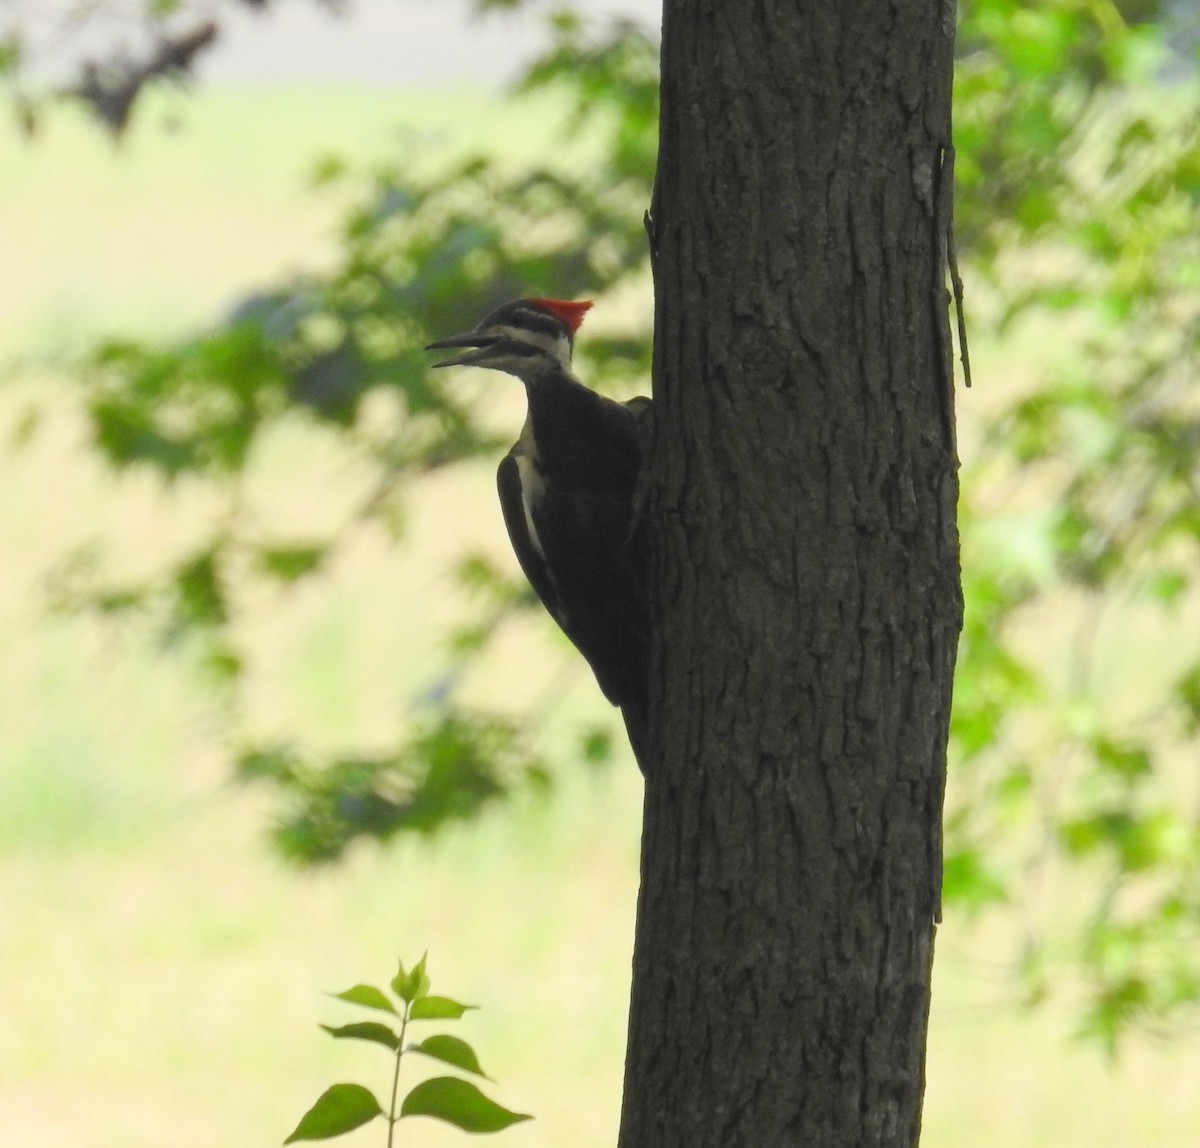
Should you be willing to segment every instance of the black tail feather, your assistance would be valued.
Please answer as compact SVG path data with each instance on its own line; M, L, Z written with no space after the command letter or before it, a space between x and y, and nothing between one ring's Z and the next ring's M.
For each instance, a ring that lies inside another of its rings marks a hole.
M649 725L647 708L644 703L626 703L621 708L624 721L630 743L637 763L643 775L647 772L649 749Z

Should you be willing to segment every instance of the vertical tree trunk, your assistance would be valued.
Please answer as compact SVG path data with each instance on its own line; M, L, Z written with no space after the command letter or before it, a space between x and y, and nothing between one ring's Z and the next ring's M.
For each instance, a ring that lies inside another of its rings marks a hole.
M660 618L653 703L658 722L647 781L643 857L621 1148L912 1147L918 1138L940 850L940 816L953 664L961 611L955 519L956 478L947 382L947 308L942 280L940 163L949 139L954 0L665 0L660 163L656 196L656 424L648 507Z

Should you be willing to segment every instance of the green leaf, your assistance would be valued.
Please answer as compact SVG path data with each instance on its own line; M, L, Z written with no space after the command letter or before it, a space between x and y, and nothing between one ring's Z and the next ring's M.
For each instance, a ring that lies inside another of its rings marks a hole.
M409 1015L412 1020L425 1019L459 1019L467 1011L478 1006L465 1005L448 998L440 996L425 996L413 1002Z
M363 984L359 984L345 991L331 995L338 999L362 1006L381 1010L397 1015L397 1010L383 992L377 988Z
M399 966L399 971L390 983L390 987L401 999L410 1004L416 1000L427 995L430 985L430 980L426 972L427 955L425 953L411 972L406 972L402 963Z
M174 576L176 599L176 612L181 622L188 625L213 626L225 623L228 619L228 610L218 564L218 552L214 549L196 555L177 569Z
M377 1022L356 1022L341 1026L320 1025L321 1028L337 1039L358 1039L373 1042L384 1046L394 1051L399 1047L399 1038L387 1025Z
M262 779L272 779L285 784L295 778L299 762L294 752L288 746L270 746L265 748L246 750L239 755L235 764L238 777L247 781Z
M1102 735L1093 741L1092 747L1098 765L1104 770L1130 780L1150 775L1153 768L1149 751L1142 746L1128 742L1123 742Z
M474 1084L454 1077L435 1077L414 1087L405 1098L401 1107L401 1117L424 1115L442 1120L470 1133L489 1133L499 1131L515 1123L530 1119L531 1115L512 1112L483 1095Z
M956 851L948 851L943 865L943 894L947 903L959 904L965 907L969 915L974 915L988 905L1008 900L1007 887L1002 877L989 863L988 858L975 848L967 848Z
M419 999L428 995L432 983L426 971L428 954L426 952L419 961L410 974L411 988L415 999Z
M0 76L15 71L21 62L22 54L22 42L15 34L9 33L0 43Z
M1183 723L1186 731L1190 736L1200 731L1200 661L1189 669L1173 686L1176 698L1183 711Z
M345 173L347 165L341 157L333 154L327 154L318 158L312 165L308 174L310 185L315 188L327 185L342 177Z
M611 730L607 728L598 728L587 731L582 741L581 748L584 761L589 765L603 765L609 763L613 756L613 739Z
M281 582L291 583L318 570L327 554L326 548L321 546L294 545L269 548L261 550L257 557L258 565L263 572Z
M468 1072L487 1078L480 1065L476 1054L471 1046L465 1041L451 1035L440 1034L431 1036L420 1042L411 1046L411 1050L418 1052Z
M224 643L216 642L203 652L200 661L201 667L216 683L227 685L237 680L245 665L237 652Z
M369 1090L360 1085L343 1083L334 1085L327 1089L301 1120L294 1131L284 1140L285 1144L300 1140L326 1139L352 1131L382 1114L382 1108Z
M1057 828L1058 836L1069 856L1078 857L1093 854L1104 846L1113 844L1133 821L1124 811L1106 811L1091 816L1066 819Z

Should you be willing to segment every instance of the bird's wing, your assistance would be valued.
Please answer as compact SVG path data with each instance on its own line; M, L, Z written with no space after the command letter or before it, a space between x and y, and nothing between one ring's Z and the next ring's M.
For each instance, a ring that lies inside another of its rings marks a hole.
M636 429L637 464L635 481L632 492L628 532L626 543L633 557L634 566L639 573L647 568L648 560L643 516L649 489L648 474L645 463L650 448L653 431L654 409L653 399L645 396L637 396L621 403L625 410L634 416Z
M501 460L497 473L497 486L502 513L510 540L523 572L539 598L561 628L566 629L563 606L525 503L519 457L515 449Z
M545 564L553 585L554 600L546 604L561 627L588 661L604 694L614 704L623 705L628 697L644 693L648 650L648 624L645 604L627 545L628 505L622 496L550 485L539 502L536 516L545 543Z
M509 536L522 570L552 617L589 662L606 697L615 705L641 690L645 672L646 636L645 608L625 543L627 511L618 496L548 486L539 492L535 512L526 506L523 482L538 481L526 456L515 450L502 460L497 473L498 494Z
M635 754L644 769L646 738L645 706L648 691L649 623L644 592L629 545L630 511L627 495L545 483L519 445L500 464L497 474L499 498L510 539L522 570L552 617L588 662L606 699L622 709Z
M635 417L640 428L648 426L653 416L653 400L647 396L636 396L624 401L620 404Z

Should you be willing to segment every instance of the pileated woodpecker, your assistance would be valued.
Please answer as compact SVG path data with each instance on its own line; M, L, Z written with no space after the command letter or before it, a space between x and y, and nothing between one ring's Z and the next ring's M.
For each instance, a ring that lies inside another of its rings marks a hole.
M500 501L509 536L523 571L547 610L589 663L606 698L621 709L635 756L644 771L648 696L649 623L640 562L634 548L634 499L642 458L649 399L639 398L623 404L601 396L578 381L569 370L575 335L591 303L526 297L506 304L486 316L472 331L430 343L427 350L468 348L463 353L434 364L438 367L471 365L516 375L526 387L528 413L519 438L500 464L497 477Z

